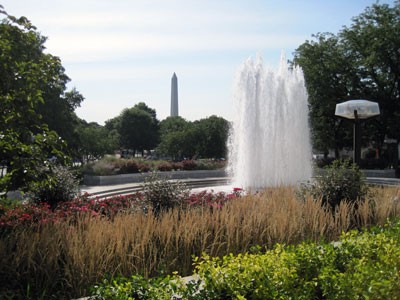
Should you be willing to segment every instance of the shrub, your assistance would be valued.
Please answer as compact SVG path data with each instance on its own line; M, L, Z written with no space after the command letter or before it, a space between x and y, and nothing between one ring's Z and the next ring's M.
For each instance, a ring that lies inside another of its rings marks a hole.
M157 170L160 171L171 171L173 168L172 164L167 162L163 162L165 163L161 163L157 165Z
M121 164L119 169L119 173L122 174L139 173L139 168L137 163L133 160L124 160Z
M182 205L187 197L188 197L189 191L185 184L179 181L171 181L164 177L160 177L155 171L151 175L146 177L143 183L143 191L144 197L147 202L151 204L154 214L157 215L162 211L165 211L177 206Z
M92 290L92 294L96 295L90 298L92 299L99 299L103 300L108 299L112 300L117 299L123 300L134 299L142 300L153 299L176 299L176 293L179 287L178 283L173 283L174 280L178 280L179 276L154 277L156 278L147 279L139 275L135 275L129 278L119 277L111 281L104 279L102 284L96 285Z
M197 168L197 165L195 161L191 160L183 160L182 162L183 170L193 170Z
M62 166L52 165L47 169L43 172L49 172L51 176L49 180L40 182L35 184L31 197L32 200L37 203L44 202L49 204L52 208L56 207L59 202L64 202L72 199L76 197L79 191L79 182L72 172L66 167Z
M40 224L54 223L58 223L66 221L70 222L76 220L78 216L87 215L91 217L105 217L111 220L118 214L129 212L140 212L147 211L146 203L143 200L143 195L139 192L134 194L125 196L116 196L101 200L95 199L88 199L89 194L84 194L70 201L59 202L56 207L51 209L50 205L46 203L16 203L7 206L0 203L0 233L9 231L9 229L14 229L20 226L32 226Z
M187 284L182 284L181 277L176 274L170 276L147 279L137 275L130 278L119 278L111 281L105 280L94 288L95 299L233 299L346 299L397 299L400 292L400 274L398 270L400 263L400 221L360 233L355 231L344 233L336 243L316 243L306 242L292 246L285 246L278 244L272 249L254 254L248 253L235 255L229 254L222 257L211 257L205 253L201 258L194 257L195 275Z
M152 168L151 165L144 163L139 163L138 165L138 169L140 173L142 173L149 172L151 169Z
M400 251L400 239L392 234L399 230L396 224L397 229L379 230L381 232L365 232L361 234L355 231L343 234L339 242L318 244L310 243L305 243L295 246L284 247L277 245L274 249L258 255L248 254L235 256L231 255L225 256L221 259L204 256L202 260L197 262L197 269L200 276L204 281L205 290L215 299L227 298L232 299L346 299L396 299L400 292L399 275L397 268L400 263L399 257Z
M173 170L183 170L183 163L181 162L172 162L171 165Z
M205 190L198 193L192 193L186 198L185 203L188 207L200 207L221 208L228 201L241 196L241 195L234 192L230 194L227 194L223 192L213 193L215 192L209 192Z
M92 175L97 175L101 176L108 175L113 175L114 173L114 164L101 160L100 161L94 162L89 163L82 166L81 169L83 174Z
M308 193L315 199L322 199L322 204L327 205L334 209L336 207L343 201L346 201L350 203L354 203L358 200L363 200L369 191L363 174L357 166L356 164L351 164L350 161L341 161L335 160L330 167L325 168L321 176L317 176L313 182L304 184L301 187L301 195L303 196Z

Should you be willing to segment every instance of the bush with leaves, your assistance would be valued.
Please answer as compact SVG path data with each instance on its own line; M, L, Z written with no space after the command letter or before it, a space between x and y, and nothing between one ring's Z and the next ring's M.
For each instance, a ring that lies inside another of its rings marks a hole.
M195 170L197 167L197 165L195 161L193 160L184 160L183 162L182 160L183 170Z
M124 160L120 167L119 173L121 174L138 173L139 173L139 168L137 162L134 160Z
M78 195L79 189L79 181L71 171L67 167L58 165L50 165L49 167L43 170L43 172L48 173L48 180L36 183L32 190L33 195L31 197L34 202L39 203L44 202L49 204L51 208L55 208L59 202L63 202L68 201L74 199Z
M212 299L252 299L256 300L273 299L398 299L400 292L400 275L398 271L400 264L400 222L398 220L381 227L377 227L363 232L351 231L343 234L336 243L318 243L306 242L296 245L287 246L278 244L272 249L261 251L259 246L255 248L255 253L229 254L222 257L211 257L205 253L200 257L194 257L195 275L185 285L178 274L148 279L138 275L127 278L118 278L114 280L106 280L93 288L94 299L184 299L189 300Z
M354 203L359 200L364 200L368 193L368 187L366 183L364 174L361 171L356 164L352 164L349 160L343 161L335 160L330 166L325 168L321 175L316 177L314 181L302 185L300 189L300 194L303 198L306 194L310 194L314 199L322 199L323 205L328 205L334 209L337 206L343 201Z
M180 181L176 181L168 180L168 178L159 176L159 174L153 171L149 176L145 177L143 184L142 183L144 197L147 202L151 204L154 213L157 215L162 211L165 211L178 206L183 205L189 194L189 190L185 184Z

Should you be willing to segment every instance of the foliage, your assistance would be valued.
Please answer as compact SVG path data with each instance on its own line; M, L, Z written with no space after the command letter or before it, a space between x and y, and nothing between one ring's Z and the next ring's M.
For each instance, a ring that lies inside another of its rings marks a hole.
M172 163L164 162L157 165L157 170L160 171L172 171L173 169L173 165Z
M400 240L399 236L400 222L389 223L383 228L378 228L361 233L354 231L343 234L338 242L330 243L302 243L296 246L285 246L278 244L272 249L262 253L229 254L222 257L211 257L205 254L200 258L196 257L194 261L196 266L196 276L186 284L182 283L181 278L177 275L154 278L147 280L140 276L134 276L130 278L119 278L111 282L106 280L101 284L96 286L93 291L97 299L172 299L174 295L179 299L213 299L348 299L396 299L400 292L400 276L397 270L400 265Z
M306 184L302 184L301 191L302 196L308 193L315 199L322 199L322 204L327 205L333 208L337 207L343 200L351 203L355 203L359 200L364 200L368 193L368 187L365 180L365 177L356 164L352 164L349 160L343 161L335 160L330 166L326 167L320 176L317 176L313 182Z
M93 299L103 300L110 299L135 299L139 300L152 299L174 299L180 289L182 289L183 284L178 281L180 278L174 274L174 276L158 277L147 279L139 275L135 275L129 278L125 278L121 277L110 281L106 279L100 284L92 288Z
M77 154L83 163L86 163L102 157L106 154L110 154L113 153L115 149L118 149L118 143L117 139L119 139L118 133L115 131L110 131L105 127L93 122L88 124L84 121L81 121L79 126L77 126L77 133L79 140L79 148Z
M197 157L218 158L226 157L226 144L228 133L228 122L223 118L215 116L211 116L211 117L192 122L187 121L180 117L168 117L160 123L160 143L157 148L157 153L170 157L175 160L190 159Z
M59 202L63 202L68 201L75 198L78 194L79 190L79 182L71 171L66 167L59 165L49 165L49 167L42 170L42 172L49 173L48 177L51 178L46 182L39 182L35 184L34 192L31 198L34 202L39 203L47 203L53 208L57 206Z
M196 169L197 165L195 161L193 160L184 160L180 163L182 164L182 169L185 170L192 170Z
M128 149L134 150L134 154L138 151L143 153L144 150L151 150L155 148L158 142L158 121L156 118L155 110L148 108L144 103L140 103L129 109L124 109L115 123L118 127L117 129L120 137L120 145Z
M81 167L83 174L94 175L109 175L135 173L145 173L154 170L162 172L164 171L181 170L215 170L225 168L225 162L216 160L184 160L180 162L176 162L159 160L151 160L138 158L132 159L120 159L113 156L106 156L101 159L84 165Z
M166 135L162 135L160 143L157 147L156 152L163 156L169 157L173 160L182 160L182 159L195 157L198 153L196 146L199 140L198 132L192 123L188 123L188 127L183 130L170 132Z
M228 121L221 117L213 116L197 121L196 125L200 134L200 139L198 142L199 156L203 157L212 158L217 158L217 159L226 157L227 153L227 148L226 148L229 130L229 125Z
M177 181L173 181L161 176L157 172L152 172L150 175L145 177L143 184L143 191L144 197L147 202L151 204L154 214L158 215L162 212L167 211L175 207L178 207L182 205L189 194L189 190L183 182Z
M67 201L59 202L52 208L48 202L28 202L22 203L9 200L2 200L0 203L0 228L15 228L18 226L31 226L37 224L60 222L71 220L71 217L75 217L79 214L87 214L94 217L98 216L113 219L117 214L131 212L146 212L148 205L143 193L139 192L130 195L109 197L105 199L90 198L89 194L80 195ZM206 207L213 208L220 208L229 201L240 196L237 192L231 194L227 194L223 192L216 193L204 191L197 193L190 193L181 204L187 209L192 208Z
M330 33L320 33L313 35L313 39L302 44L295 51L293 63L299 65L303 69L309 96L310 110L310 120L312 128L314 147L326 153L329 149L335 149L337 156L340 149L351 146L351 122L346 122L334 116L335 105L346 100L357 99L368 99L379 103L381 114L379 118L362 124L368 134L362 137L365 144L374 143L380 149L383 145L385 136L400 140L400 129L398 119L400 115L399 88L400 69L398 68L400 40L398 33L400 26L400 4L397 0L392 7L386 4L374 4L366 9L363 13L353 19L351 26L343 28L337 35Z
M194 209L174 209L155 217L150 210L143 210L144 199L142 194L106 199L92 199L85 195L70 202L60 203L59 209L51 210L48 206L41 209L31 218L24 214L40 205L19 205L13 208L0 209L3 213L0 222L13 221L13 224L0 224L0 279L0 298L27 299L39 299L42 294L48 299L73 299L90 295L88 288L108 277L110 283L122 276L129 279L134 274L149 278L177 272L183 276L193 274L192 257L205 252L212 257L222 257L231 253L235 254L247 252L261 253L262 249L271 249L278 243L289 245L298 244L302 241L338 241L340 234L351 228L346 220L356 216L355 210L345 203L333 214L311 199L301 202L294 195L294 189L285 187L268 190L238 198L232 197L230 201L205 193L197 198L193 197ZM359 204L356 220L361 227L373 224L384 224L388 218L399 217L399 189L377 188L373 203L364 202ZM207 299L195 292L203 285L194 278L189 287L176 291L184 299ZM307 262L312 262L312 268L301 267L301 274L318 274L318 260L310 260L311 256L303 255L302 266L307 266ZM217 203L223 203L222 207L215 209ZM195 203L204 203L210 206L202 206ZM378 228L373 234L380 233ZM345 247L344 255L349 252Z
M45 202L31 203L0 205L0 232L19 227L26 227L43 224L64 222L74 220L81 214L85 214L94 217L106 217L112 219L118 214L124 212L146 211L146 206L141 193L137 193L127 196L116 196L101 200L95 199L89 199L89 195L85 194L71 200L63 202L58 202L55 207L51 207L50 204Z
M65 143L54 131L50 131L39 110L39 106L46 104L49 99L58 99L62 102L64 89L69 77L65 75L59 58L43 52L46 38L40 35L26 17L17 18L9 15L0 7L0 14L6 16L0 22L0 102L2 114L0 116L0 161L7 161L7 174L0 179L0 190L5 191L21 189L25 191L29 189L31 183L48 180L46 176L42 178L38 171L42 168L50 157L57 157L59 163L65 163Z
M194 208L199 207L206 207L218 209L222 208L228 201L241 196L241 195L238 191L234 190L232 193L227 194L223 192L214 193L205 190L198 193L193 193L188 196L185 200L185 206Z
M54 69L61 74L54 74L54 78L60 78L59 82L63 80L66 82L60 82L57 86L53 85L48 85L43 88L43 97L44 101L37 106L36 112L42 116L41 122L46 123L50 130L54 131L67 143L68 147L69 155L76 155L80 147L80 143L79 136L77 132L77 127L79 126L80 120L75 113L75 109L80 106L84 99L84 98L74 87L71 91L64 92L67 83L70 79L63 73L64 69L59 62L58 68L55 64Z
M139 168L138 165L135 160L123 160L119 167L119 173L122 174L137 173L139 172Z

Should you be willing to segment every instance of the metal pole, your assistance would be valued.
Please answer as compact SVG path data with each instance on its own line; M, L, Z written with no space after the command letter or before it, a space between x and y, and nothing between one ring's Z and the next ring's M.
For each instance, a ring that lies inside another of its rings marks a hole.
M354 110L354 118L355 116L354 123L353 142L353 162L359 166L360 166L361 156L361 131L360 120L358 117L357 110Z

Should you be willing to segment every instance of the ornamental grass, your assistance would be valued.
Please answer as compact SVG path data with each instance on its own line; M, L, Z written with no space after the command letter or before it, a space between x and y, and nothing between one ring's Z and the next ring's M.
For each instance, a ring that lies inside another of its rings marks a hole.
M333 211L323 208L320 202L310 198L300 201L296 196L295 189L291 187L267 189L254 195L235 197L228 194L223 202L220 194L214 198L205 192L196 202L196 197L192 195L190 199L191 205L172 209L155 216L150 209L132 209L132 205L125 204L129 209L118 210L110 216L104 213L105 205L95 204L101 209L94 214L92 208L79 209L75 208L75 214L65 214L56 221L38 222L23 222L13 226L3 224L7 229L0 232L0 298L27 299L49 298L53 296L59 299L76 297L88 295L90 287L106 278L138 274L149 277L176 272L183 276L193 273L192 257L204 253L214 257L247 252L256 247L271 249L276 243L295 244L305 241L332 241L338 239L341 233L352 229L384 224L388 218L398 217L400 213L400 189L388 188L376 188L368 199L356 205L342 203Z

